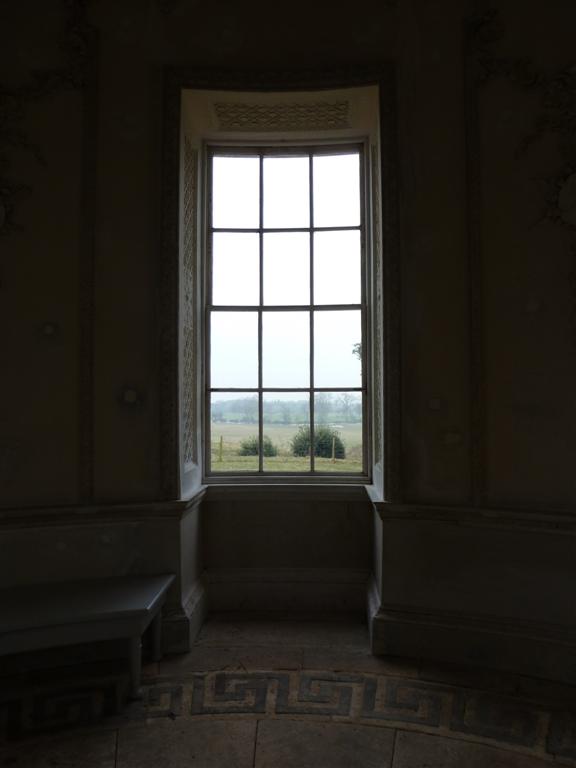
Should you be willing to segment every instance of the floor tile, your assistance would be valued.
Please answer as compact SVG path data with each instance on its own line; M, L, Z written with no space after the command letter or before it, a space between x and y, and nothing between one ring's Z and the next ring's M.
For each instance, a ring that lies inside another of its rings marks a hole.
M487 690L494 690L512 693L514 688L513 676L497 671L455 664L422 660L419 666L419 678L428 681Z
M25 741L8 744L0 748L0 768L114 768L115 764L116 740L116 731L87 732L50 737L46 736L33 741Z
M212 768L252 768L253 762L256 722L245 720L238 721L226 720L191 720L180 718L174 720L151 721L145 726L126 727L119 732L117 768Z
M576 699L576 687L558 682L506 672L446 663L434 662L424 660L420 662L418 675L422 680L481 690L490 690L553 705L573 703Z
M304 621L300 622L265 620L236 621L217 618L211 618L203 626L195 646L216 645L234 646L245 645L262 647L267 645L327 647L336 646L342 649L353 648L364 650L368 648L369 642L367 626L362 623L352 623L348 621Z
M398 677L418 678L418 662L392 657L380 657L372 655L367 647L363 652L356 649L350 650L341 650L337 648L312 648L306 647L303 651L303 661L304 669L333 671L358 672L373 674L383 674Z
M302 668L303 653L298 647L285 648L278 646L257 647L241 645L232 647L218 647L194 646L189 653L165 657L159 665L159 672L162 676L184 674L192 672L223 670L297 670Z
M400 731L397 735L392 768L545 768L550 766L550 762L533 757L474 743L412 732Z
M394 735L393 729L333 723L309 723L301 721L273 720L260 721L258 732L255 768L389 768L391 763Z

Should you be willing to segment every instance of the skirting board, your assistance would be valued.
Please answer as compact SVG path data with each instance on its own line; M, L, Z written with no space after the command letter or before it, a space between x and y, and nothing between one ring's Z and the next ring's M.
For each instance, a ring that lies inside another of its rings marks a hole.
M204 581L201 577L196 581L182 607L174 609L166 608L162 624L162 648L164 653L184 653L189 651L205 620L208 611L207 598L207 593Z
M522 622L506 619L447 614L440 612L399 609L382 605L372 616L370 623L371 646L373 654L411 657L486 667L576 684L576 630L534 622Z
M236 569L209 569L205 574L209 611L249 611L307 613L356 613L361 616L365 613L366 591L369 575L367 571L355 569L312 569L284 568L279 569L240 568Z

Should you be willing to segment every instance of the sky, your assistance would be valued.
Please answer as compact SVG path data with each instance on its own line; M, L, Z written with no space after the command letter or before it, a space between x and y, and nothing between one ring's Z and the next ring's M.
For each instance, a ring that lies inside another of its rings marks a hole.
M308 310L263 312L263 387L310 387L310 323ZM211 386L219 388L258 387L258 313L253 311L211 313ZM361 340L360 310L326 310L314 313L314 385L320 387L361 387L361 365L352 347ZM311 302L310 281L309 232L266 232L263 237L263 306L305 305ZM230 306L259 304L259 234L250 232L215 232L213 242L212 304ZM360 234L358 230L315 232L314 236L314 303L319 305L361 302ZM359 155L355 154L324 155L313 158L313 224L319 227L352 227L360 224ZM274 157L264 158L263 181L263 222L265 228L301 228L310 226L309 157ZM254 157L215 157L213 163L213 226L217 228L257 228L259 224L259 159Z

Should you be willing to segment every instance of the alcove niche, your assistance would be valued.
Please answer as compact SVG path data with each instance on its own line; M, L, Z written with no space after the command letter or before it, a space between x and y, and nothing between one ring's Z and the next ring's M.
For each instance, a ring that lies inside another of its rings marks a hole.
M167 72L165 84L162 273L161 291L162 439L163 496L187 506L180 547L183 581L179 615L183 633L168 644L183 647L196 632L207 611L340 612L365 616L369 592L373 606L379 607L379 591L381 522L371 502L394 498L398 487L399 384L398 379L399 289L397 255L395 117L394 72L391 66L376 70L321 73L217 73L177 70ZM368 295L364 342L369 346L366 379L367 401L364 417L365 464L362 478L277 477L273 478L207 476L204 434L210 420L203 411L206 350L204 295L206 231L205 222L206 144L286 146L358 140L365 147L363 186L366 206L366 282Z

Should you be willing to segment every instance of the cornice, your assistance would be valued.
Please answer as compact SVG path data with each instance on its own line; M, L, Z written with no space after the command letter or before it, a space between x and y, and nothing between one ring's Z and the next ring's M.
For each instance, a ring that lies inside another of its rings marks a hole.
M351 64L319 69L238 69L178 67L168 67L165 71L167 87L236 91L254 90L279 92L289 90L315 91L325 89L338 89L379 83L390 78L394 67L392 59L375 65Z
M396 521L410 523L421 521L475 527L520 529L549 534L576 534L576 512L543 509L535 510L488 507L476 507L460 505L401 504L389 503L373 499L372 504L384 523Z
M0 530L58 527L113 525L153 521L180 520L196 509L205 495L205 488L201 489L188 499L160 502L137 502L121 504L108 503L54 507L13 508L0 510Z

